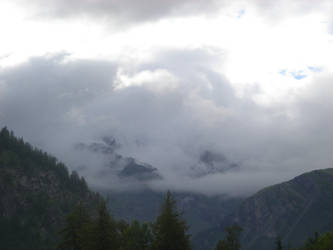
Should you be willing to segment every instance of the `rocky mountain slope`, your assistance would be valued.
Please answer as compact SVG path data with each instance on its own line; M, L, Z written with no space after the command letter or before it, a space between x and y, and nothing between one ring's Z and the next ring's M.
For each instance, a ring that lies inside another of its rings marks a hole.
M211 249L219 238L223 236L223 231L225 226L230 225L236 222L243 228L242 237L242 241L243 249L274 249L274 243L277 236L280 237L284 246L297 247L304 243L307 238L317 232L322 233L333 229L333 169L325 169L323 170L317 170L303 174L287 182L272 186L264 189L244 201L236 212L224 219L219 226L206 231L197 236L195 240L200 249Z

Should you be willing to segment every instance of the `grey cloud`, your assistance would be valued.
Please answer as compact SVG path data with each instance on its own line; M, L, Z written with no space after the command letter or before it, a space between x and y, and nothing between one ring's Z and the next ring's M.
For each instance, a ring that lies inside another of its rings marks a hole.
M190 15L208 15L215 13L224 8L235 6L239 9L239 13L246 13L248 7L257 9L262 16L269 20L278 20L288 16L293 17L317 11L328 11L332 9L331 1L327 0L316 1L308 0L298 0L291 2L288 0L258 0L249 2L242 0L231 1L227 0L217 1L219 0L144 0L140 1L132 0L125 0L121 1L115 0L50 0L46 2L39 0L15 0L15 1L36 13L35 17L57 18L86 17L93 17L114 24L114 27L121 27L142 22L159 20L164 18L173 17L182 17Z
M183 51L169 51L159 54L151 63L147 63L137 68L137 72L129 72L128 78L143 71L151 73L153 83L138 85L117 89L115 83L119 82L119 72L127 72L115 63L104 61L84 61L64 62L63 57L35 58L26 63L10 69L3 69L0 73L0 126L6 125L35 145L54 154L70 166L86 176L90 184L101 187L129 188L129 182L120 178L107 165L111 161L105 152L94 152L78 150L74 147L80 143L87 145L105 144L105 136L114 138L117 143L108 142L112 147L112 152L151 165L163 176L163 180L155 180L148 184L157 189L165 188L189 190L207 193L227 193L236 195L253 192L266 185L282 181L308 170L316 168L329 167L333 160L331 152L333 135L330 126L333 119L331 114L332 98L331 76L315 79L313 84L292 103L287 103L268 108L256 104L252 99L254 93L249 92L242 98L237 97L228 81L220 73L213 71L214 59L203 50L187 50ZM212 164L220 167L224 170L218 173L214 171L198 178L192 178L198 166L200 171L205 167L207 171ZM153 78L157 75L152 73L161 69L166 71L175 78ZM209 157L203 157L203 152L213 152ZM131 187L137 188L141 182L135 182ZM166 86L166 89L154 89L160 85ZM167 88L170 84L176 84L173 88ZM225 167L236 163L237 167Z
M95 61L83 61L72 63L63 63L63 56L57 56L49 58L35 58L26 63L14 68L7 69L2 71L0 79L4 88L4 92L0 94L0 101L1 109L0 113L1 119L11 126L15 125L15 128L19 131L32 132L25 135L28 140L33 139L38 146L44 147L43 143L47 137L58 137L56 133L72 129L76 127L80 128L86 118L82 112L85 108L86 104L112 90L112 81L115 71L115 67L112 63ZM53 130L54 126L59 129ZM29 126L29 130L25 129Z
M219 4L219 1L213 0L199 0L195 1L187 0L144 0L140 1L130 0L124 0L120 1L116 0L97 0L93 1L87 0L51 0L46 2L39 0L32 0L27 4L26 0L16 0L22 4L26 4L28 7L34 5L39 16L61 18L65 17L88 16L102 18L114 22L119 25L126 24L130 22L142 22L146 21L157 20L167 16L180 16L215 11Z

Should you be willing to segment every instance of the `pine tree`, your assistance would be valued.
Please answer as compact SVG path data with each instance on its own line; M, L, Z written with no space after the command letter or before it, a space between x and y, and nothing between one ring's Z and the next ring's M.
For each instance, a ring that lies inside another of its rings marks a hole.
M161 208L160 214L152 225L153 240L152 249L155 250L187 250L191 249L190 244L190 235L187 234L188 227L185 221L181 218L181 214L177 210L176 206L176 202L169 191L168 191L164 202Z

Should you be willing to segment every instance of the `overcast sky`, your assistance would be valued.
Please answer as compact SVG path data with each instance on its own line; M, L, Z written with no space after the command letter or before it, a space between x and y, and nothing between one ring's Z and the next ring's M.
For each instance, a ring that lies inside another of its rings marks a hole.
M287 180L301 173L314 169L333 167L333 111L333 2L324 0L266 0L243 1L239 0L71 0L1 0L0 8L0 126L6 126L33 144L55 155L72 169L77 169L93 185L125 186L130 184L105 174L105 158L100 155L78 152L74 147L79 143L99 142L105 136L114 137L119 144L118 153L156 167L165 179L149 183L156 188L169 188L210 193L226 193L231 195L250 194L265 186ZM211 153L217 165L222 162L237 166L220 172L197 176L195 172L206 167L201 160L206 151Z

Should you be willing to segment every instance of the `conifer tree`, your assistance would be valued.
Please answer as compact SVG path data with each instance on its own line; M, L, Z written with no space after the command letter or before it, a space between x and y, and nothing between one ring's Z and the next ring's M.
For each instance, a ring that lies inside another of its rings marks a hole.
M105 201L102 201L99 207L98 212L98 216L94 226L93 227L90 248L93 250L111 250L118 249L120 245L120 237L119 233L117 229L116 221L112 217L107 209Z
M169 191L168 191L164 202L161 208L160 214L152 225L153 240L152 249L155 250L187 250L191 249L190 244L190 235L187 234L188 227L185 221L181 218L181 214L177 210L176 206L176 202Z

